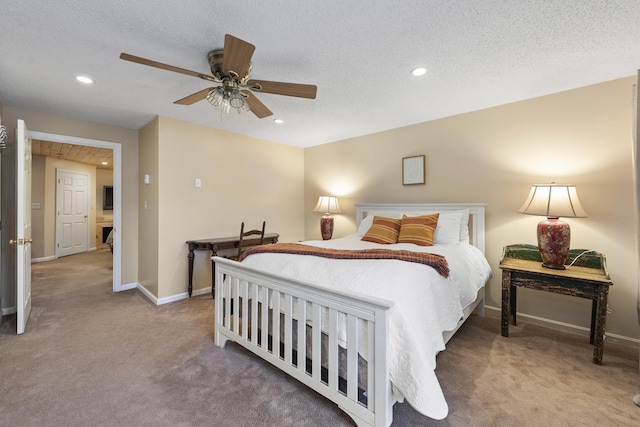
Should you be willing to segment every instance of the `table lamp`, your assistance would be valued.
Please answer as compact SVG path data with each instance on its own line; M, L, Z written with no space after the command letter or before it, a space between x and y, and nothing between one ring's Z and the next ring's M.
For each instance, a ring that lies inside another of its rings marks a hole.
M565 264L570 247L570 227L567 223L560 221L558 217L588 217L587 213L582 207L578 198L575 186L551 183L532 185L529 196L517 212L527 214L544 216L548 217L537 225L537 234L538 246L543 262L542 267L554 269L565 269Z
M331 239L333 231L334 220L331 214L334 213L340 213L340 211L337 198L333 196L320 196L317 204L313 211L316 212L325 212L321 220L321 232L323 241Z

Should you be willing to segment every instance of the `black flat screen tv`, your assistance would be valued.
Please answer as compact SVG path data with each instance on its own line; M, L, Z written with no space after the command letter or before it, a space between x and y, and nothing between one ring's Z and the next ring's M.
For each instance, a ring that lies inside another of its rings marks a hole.
M103 210L113 210L113 186L104 186L103 189Z

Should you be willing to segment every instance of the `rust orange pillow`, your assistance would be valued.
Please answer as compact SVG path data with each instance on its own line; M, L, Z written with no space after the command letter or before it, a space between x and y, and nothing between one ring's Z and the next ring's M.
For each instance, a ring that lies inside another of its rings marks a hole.
M401 226L397 243L411 243L422 246L433 246L434 235L437 225L439 213L434 214L415 217L409 217L404 214L401 222Z
M374 216L372 225L361 240L382 244L393 244L397 243L399 233L401 225L401 219L397 219Z

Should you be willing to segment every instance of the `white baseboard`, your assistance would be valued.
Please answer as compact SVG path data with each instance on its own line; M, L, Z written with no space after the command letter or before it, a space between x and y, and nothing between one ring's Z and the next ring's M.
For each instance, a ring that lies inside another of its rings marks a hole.
M14 307L8 307L6 308L2 308L2 316L14 314L16 313L16 308Z
M57 257L55 256L47 256L49 257L36 258L32 258L31 263L36 263L49 261L57 259Z
M44 262L54 260L58 258L58 257L54 255L55 256L50 256L38 258L32 258L31 261L32 265L34 263ZM96 251L97 249L96 247L92 247L87 250L87 252L93 251Z
M137 288L152 302L156 305L161 305L189 298L188 292L186 292L158 299L147 289L141 284L137 284ZM192 292L192 296L196 296L206 294L211 294L211 288L201 288Z
M200 288L202 289L193 290L192 292L192 296L197 296L205 294L207 294L211 295L211 289L209 288Z
M165 304L189 298L188 292L178 294L160 299L157 299L157 305ZM202 288L197 290L192 291L192 296L196 296L206 294L211 294L211 288Z
M124 291L138 288L140 286L137 282L133 282L135 283L125 284L121 285L120 291Z
M527 319L523 322L545 327L551 329L566 332L582 336L589 337L590 333L590 329L585 327L552 320L518 312L517 313L518 319ZM636 348L640 347L640 339L620 335L607 332L605 332L605 337L608 341L630 347ZM493 306L487 305L485 307L487 310L495 312L499 316L501 316L501 308Z
M162 298L155 300L157 301L156 303L157 305L161 305L189 298L188 292L184 292L184 293L174 295L167 297Z
M137 285L137 289L155 305L158 305L158 301L156 297L142 285L138 283Z

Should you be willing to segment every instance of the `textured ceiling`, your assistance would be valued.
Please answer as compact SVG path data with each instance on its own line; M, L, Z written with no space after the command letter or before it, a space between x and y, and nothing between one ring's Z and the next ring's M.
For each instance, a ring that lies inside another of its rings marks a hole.
M636 74L640 64L640 3L636 0L524 0L423 0L235 1L169 0L148 1L126 0L32 0L28 1L2 1L0 33L0 99L4 105L129 128L138 129L159 115L301 147L306 147L449 116ZM275 113L271 118L258 119L251 114L237 117L222 116L204 100L187 107L172 102L208 86L204 80L119 60L122 52L208 74L207 52L222 46L226 32L256 45L251 78L318 85L315 101L260 93L259 98ZM408 71L417 66L428 67L427 76L412 78ZM96 83L89 87L74 80L78 73L92 77ZM285 124L275 125L272 118L282 118Z

